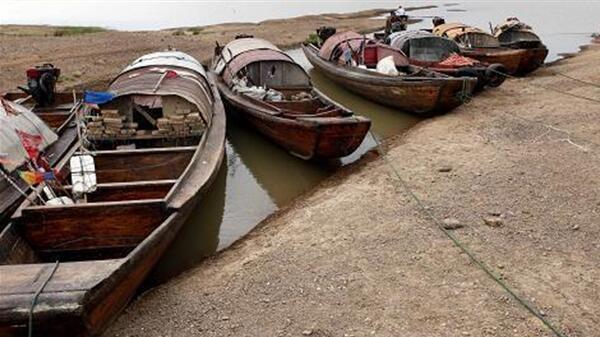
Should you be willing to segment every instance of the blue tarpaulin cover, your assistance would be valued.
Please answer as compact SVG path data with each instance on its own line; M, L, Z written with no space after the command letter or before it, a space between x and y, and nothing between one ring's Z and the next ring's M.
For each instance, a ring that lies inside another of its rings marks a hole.
M85 103L96 104L103 104L111 101L115 96L115 94L111 92L101 92L89 91L85 91L84 96L84 101Z

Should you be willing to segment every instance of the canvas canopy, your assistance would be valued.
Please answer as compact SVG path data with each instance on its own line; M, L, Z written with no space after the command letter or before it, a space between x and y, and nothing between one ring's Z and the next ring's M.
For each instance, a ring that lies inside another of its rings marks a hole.
M344 32L337 33L327 39L323 44L319 51L319 56L324 59L331 61L334 55L334 53L337 47L343 44L347 45L354 50L359 50L361 45L364 40L363 36L355 32L350 31Z
M146 55L139 58L122 71L112 82L109 89L115 95L115 99L124 96L147 96L151 98L157 96L179 96L197 107L204 122L208 125L212 118L212 108L213 100L212 93L206 78L206 73L202 65L189 55L179 52L161 52Z
M0 164L10 173L30 159L16 130L21 131L34 136L41 136L42 140L38 147L38 151L42 151L58 139L57 135L39 118L32 112L26 108L13 102L6 100L0 98Z
M262 39L256 38L239 38L241 39L236 39L230 42L225 46L221 52L219 59L215 68L215 72L220 75L223 71L228 63L239 55L246 52L250 50L274 50L281 51L275 45L268 41Z
M389 42L390 46L399 49L411 58L423 61L438 62L443 60L453 53L459 53L460 49L456 42L444 37L437 36L429 32L423 31L403 31L394 33L389 36Z
M304 69L299 65L288 55L275 46L263 40L251 38L235 39L234 48L237 54L231 59L227 63L222 73L223 79L227 84L231 85L234 78L243 70L246 77L255 85L272 87L291 86L305 86L310 85L310 78Z
M121 74L137 69L155 66L169 66L183 68L194 71L206 78L206 71L199 61L187 54L177 51L166 51L164 52L158 52L149 54L142 56L135 60L124 69Z
M494 35L501 43L524 42L541 42L540 37L534 33L532 27L522 22L517 19L507 19L506 21L498 25L494 29Z
M472 48L488 48L501 47L498 39L478 28L459 23L448 23L446 24L438 25L433 29L433 33L438 36L449 38L466 47Z

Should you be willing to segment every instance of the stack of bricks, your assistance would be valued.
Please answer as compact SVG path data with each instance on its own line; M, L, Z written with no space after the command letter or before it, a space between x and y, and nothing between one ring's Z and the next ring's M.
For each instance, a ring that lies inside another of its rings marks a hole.
M136 134L138 125L137 123L125 123L125 116L121 116L117 110L102 110L99 116L91 116L89 121L87 123L88 134L95 138L113 138L120 135L127 136Z
M189 110L184 109L176 110L176 113L167 115L166 117L160 118L157 121L157 130L153 131L153 134L158 135L158 134L167 136L180 137L194 135L200 135L205 127L204 123L199 113L193 113Z

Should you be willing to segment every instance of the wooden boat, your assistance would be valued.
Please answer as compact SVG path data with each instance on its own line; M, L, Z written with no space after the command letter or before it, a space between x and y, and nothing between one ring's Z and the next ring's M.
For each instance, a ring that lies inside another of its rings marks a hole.
M43 148L43 154L51 166L55 165L65 154L70 147L75 143L77 136L77 131L74 121L77 108L80 101L81 95L75 95L75 98L72 93L56 93L54 103L50 106L42 107L32 100L30 96L22 92L10 92L2 95L2 100L21 106L34 113L45 125L49 127L54 131L58 138L46 147ZM15 168L9 176L16 187L11 184L2 176L0 176L0 230L4 227L12 214L16 208L24 198L23 194L18 190L26 191L28 187L26 183L18 177ZM22 166L16 169L24 169ZM45 126L38 126L39 129Z
M270 42L260 39L244 37L232 41L223 48L218 48L213 64L213 70L218 77L217 85L226 104L237 112L250 125L274 142L300 158L307 159L327 159L343 157L352 153L362 142L370 127L370 120L364 117L356 116L352 112L329 99L312 86L309 76L301 66Z
M477 79L472 77L466 77L456 78L411 65L406 57L401 51L373 40L368 39L354 32L341 32L329 37L319 47L313 43L305 43L302 48L306 56L312 65L332 80L347 89L378 103L401 109L407 112L422 115L430 115L446 112L464 103L474 90ZM385 58L392 56L396 68L401 74L391 75L383 74L374 70L378 63Z
M27 200L20 205L10 223L0 235L0 336L26 336L30 328L36 336L94 336L100 334L110 321L124 308L148 273L169 245L203 193L208 189L216 175L224 157L225 127L225 114L216 86L198 61L181 52L164 52L144 56L134 62L112 81L109 90L115 94L114 99L96 108L86 107L85 141L92 144L82 151L78 145L56 167L71 177L71 184L54 192L61 203L54 205L39 205ZM122 122L122 132L113 132L118 121ZM104 130L97 123L103 117ZM138 131L129 132L134 123ZM188 117L193 114L194 118L188 124Z
M506 68L501 64L489 64L467 57L460 55L460 48L455 41L435 35L430 32L422 30L416 30L412 31L403 31L392 33L386 38L384 42L394 48L401 50L408 58L409 62L413 65L427 68L431 70L455 77L469 76L478 78L477 89L479 90L485 87L498 87L503 83L506 77L500 74L506 73Z
M501 46L500 41L492 35L478 28L458 23L445 23L434 27L433 32L436 35L448 38L458 43L461 49L461 54L468 57L476 59L480 61L492 64L499 63L505 66L509 74L514 75L522 75L539 66L538 59L533 57L532 53L526 49L516 49Z
M534 32L532 27L518 20L518 18L513 17L505 19L506 21L496 26L493 31L494 36L499 40L501 46L516 49L523 49L527 51L529 63L525 64L521 70L522 73L527 73L535 70L545 63L544 62L548 54L548 49L543 43L538 35Z

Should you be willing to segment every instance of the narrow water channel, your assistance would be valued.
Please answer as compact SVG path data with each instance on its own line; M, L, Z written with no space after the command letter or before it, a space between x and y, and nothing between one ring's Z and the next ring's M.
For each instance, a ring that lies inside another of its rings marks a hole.
M193 266L207 256L227 247L246 234L269 215L288 204L295 198L311 189L335 171L335 165L324 165L304 161L292 156L235 119L229 117L227 132L227 153L226 162L211 190L201 201L169 250L151 275L149 285L159 283ZM600 12L600 3L569 5L569 10L565 13L561 4L547 1L542 3L492 3L479 1L441 4L436 8L410 13L424 17L422 21L409 29L429 28L431 16L444 16L449 21L460 21L486 28L490 19L497 23L507 16L515 15L534 26L551 51L547 62L555 60L562 54L576 52L580 46L589 42L591 33L595 30L596 21L592 16L583 14L590 10L596 13ZM299 48L287 52L308 70L316 87L334 100L351 109L357 114L372 118L372 132L380 139L400 134L418 122L419 118L402 112L375 104L345 90L312 69ZM376 144L369 135L356 152L340 161L339 165L350 164ZM571 18L579 18L577 22L569 21L570 32L564 32L560 23Z

